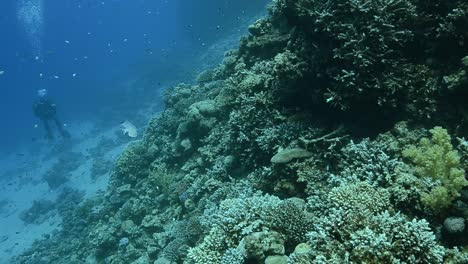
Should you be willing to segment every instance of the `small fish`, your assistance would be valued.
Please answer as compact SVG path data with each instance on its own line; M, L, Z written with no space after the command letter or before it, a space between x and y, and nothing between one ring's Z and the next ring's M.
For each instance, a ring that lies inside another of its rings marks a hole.
M127 42L128 40L126 37L124 40L123 38L123 42Z
M67 40L63 41L67 44L70 44L70 41Z
M33 128L34 126L34 128L38 128L38 124L34 124Z
M153 53L154 52L150 49L145 49L145 52L148 54L152 55Z
M65 122L63 125L64 127L68 127L68 126Z
M56 79L59 79L60 77L56 75L52 76Z
M76 75L78 74L74 73L73 72L72 77L76 77Z
M43 77L43 73L39 73L39 77L43 78L41 77Z
M35 60L39 60L39 56L35 56Z
M84 56L83 59L88 59L88 56Z
M4 235L2 236L0 236L0 243L4 242L4 241L8 240L8 236Z
M3 75L5 72L6 71L0 70L0 75Z

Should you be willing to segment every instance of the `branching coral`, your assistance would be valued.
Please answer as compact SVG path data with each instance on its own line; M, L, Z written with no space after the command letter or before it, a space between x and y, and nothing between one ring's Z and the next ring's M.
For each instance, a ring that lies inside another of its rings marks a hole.
M204 239L203 243L189 250L188 259L189 263L220 263L222 259L227 257L232 258L232 250L237 248L241 243L246 250L246 257L263 256L262 259L266 257L265 253L273 248L266 249L261 245L253 245L252 241L277 241L274 247L278 248L278 241L282 241L281 237L287 238L289 243L295 244L305 240L305 234L311 225L309 218L306 216L304 202L299 199L295 200L282 200L277 197L268 195L256 195L250 197L231 199L227 199L221 202L220 206L213 211L206 211L205 222L210 228L210 232ZM273 250L276 255L280 251ZM265 249L264 253L260 252Z
M344 185L334 189L328 196L326 201L330 207L324 217L317 218L312 231L308 233L309 242L313 250L309 253L309 257L317 262L321 260L343 262L347 260L353 263L394 263L398 262L415 263L440 263L445 253L444 248L438 245L435 240L435 235L431 232L427 221L414 219L409 222L403 215L392 213L386 210L389 206L389 197L385 190L372 188L369 184L364 182L351 185Z

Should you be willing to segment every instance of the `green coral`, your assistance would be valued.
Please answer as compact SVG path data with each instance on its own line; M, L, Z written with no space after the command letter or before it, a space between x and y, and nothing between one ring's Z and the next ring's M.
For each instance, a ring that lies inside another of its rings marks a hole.
M427 138L422 138L417 146L412 145L402 151L403 156L410 159L414 164L416 173L422 180L429 179L435 182L437 185L429 191L422 193L421 202L436 212L439 212L448 208L459 195L464 186L468 186L468 183L465 178L465 172L460 166L460 157L457 151L453 149L451 142L451 138L446 129L439 127L435 127L429 131L432 135L431 139Z

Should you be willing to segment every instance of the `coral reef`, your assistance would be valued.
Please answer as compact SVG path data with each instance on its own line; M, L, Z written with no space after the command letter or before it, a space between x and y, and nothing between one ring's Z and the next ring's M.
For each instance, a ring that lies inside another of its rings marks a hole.
M449 263L465 263L468 258L466 219L468 215L468 194L465 171L468 167L468 144L466 140L466 89L464 76L466 55L467 4L463 1L356 0L334 1L302 0L273 0L269 8L269 15L250 26L248 35L242 38L238 49L227 52L222 64L201 74L195 84L179 84L167 89L164 96L165 109L151 118L141 138L129 144L115 163L108 190L100 197L66 207L64 221L66 227L47 240L36 242L32 248L16 258L19 263L95 263Z
M374 189L367 183L363 182L351 185L343 185L332 190L326 199L330 206L327 210L328 214L323 217L317 217L314 227L308 235L310 245L313 249L308 253L311 259L318 261L344 262L348 259L355 264L361 262L368 263L417 262L424 263L441 263L445 254L444 249L436 243L435 236L430 230L428 222L424 220L408 220L400 214L394 214L390 204L389 194L384 189Z

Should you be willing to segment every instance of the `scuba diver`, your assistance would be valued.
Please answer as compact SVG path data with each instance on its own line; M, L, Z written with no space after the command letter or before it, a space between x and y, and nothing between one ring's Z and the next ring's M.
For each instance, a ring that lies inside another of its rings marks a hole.
M34 102L33 107L33 111L35 116L41 120L43 124L46 131L47 137L49 139L53 139L53 135L48 121L52 120L55 124L62 137L66 138L70 138L70 134L66 131L64 127L65 125L60 122L57 116L56 109L56 104L52 102L49 98L46 97L47 93L47 89L42 89L37 91L38 99Z

